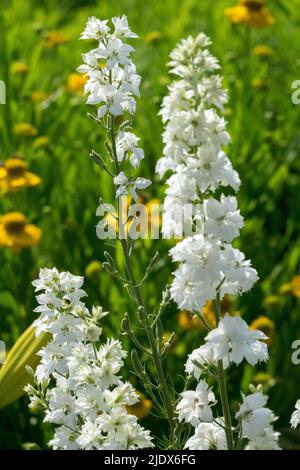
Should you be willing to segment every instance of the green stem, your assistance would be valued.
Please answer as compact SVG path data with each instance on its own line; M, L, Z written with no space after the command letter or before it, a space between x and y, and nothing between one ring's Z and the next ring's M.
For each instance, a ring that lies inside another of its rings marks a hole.
M226 377L222 360L219 360L217 366L218 378L219 390L220 394L223 413L224 418L225 430L227 445L228 450L234 450L234 444L232 428L231 419L230 409L227 390ZM221 305L219 295L216 300L213 301L214 309L217 317L220 321L221 315Z
M159 349L154 332L149 323L148 319L148 315L144 300L142 296L140 288L136 280L132 269L127 240L124 236L122 221L122 214L119 214L119 227L120 239L122 247L126 269L128 277L132 285L130 288L138 305L144 309L145 315L144 327L150 347L153 361L159 382L164 405L172 436L174 439L174 432L176 424L174 415L172 399L171 399L167 382L160 355ZM110 133L111 147L117 175L120 169L117 157L115 134L115 118L111 115L110 124Z

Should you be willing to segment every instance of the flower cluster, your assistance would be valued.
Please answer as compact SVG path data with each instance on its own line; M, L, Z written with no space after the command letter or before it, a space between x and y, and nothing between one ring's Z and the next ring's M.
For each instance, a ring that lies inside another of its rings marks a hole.
M218 305L225 295L238 295L249 290L257 279L257 274L243 254L231 244L243 226L243 219L238 210L236 196L222 194L222 188L227 187L236 192L240 185L240 180L223 149L230 140L225 121L221 114L228 98L222 87L222 78L215 73L219 68L218 61L207 49L211 42L203 33L194 38L190 37L180 42L171 55L171 72L180 78L169 87L169 95L164 99L161 114L165 124L164 139L164 155L157 164L157 171L162 177L168 170L173 173L168 179L163 214L163 235L180 237L190 223L191 234L170 250L172 260L179 263L170 290L171 296L180 308L198 314L209 300ZM272 425L275 418L270 410L264 407L266 399L259 390L248 397L243 396L243 402L236 416L237 423L233 432L224 407L225 392L220 390L224 416L214 417L211 407L216 404L215 396L203 377L207 376L213 379L225 380L224 370L233 364L239 365L244 359L252 365L267 361L268 354L265 334L257 330L252 330L240 316L231 316L217 311L218 323L214 330L210 326L204 344L192 352L186 363L186 373L198 381L197 389L184 391L177 406L179 420L190 424L195 428L195 432L186 443L186 447L192 449L220 449L235 448L241 444L250 449L271 447L278 449L278 434L274 432Z
M110 120L127 112L134 115L136 107L135 97L139 97L139 89L141 78L137 73L130 56L134 49L131 45L125 43L124 39L136 38L138 36L130 30L126 16L112 18L113 32L108 24L108 20L100 20L94 17L89 18L85 29L81 35L81 39L97 40L98 46L82 56L84 64L76 69L85 75L87 79L84 89L88 96L87 103L93 105L99 105L97 115L100 120ZM112 128L114 142L112 151L116 152L118 172L115 176L114 182L117 187L117 197L127 194L128 189L133 198L137 200L136 189L145 189L152 182L143 178L137 178L134 182L132 178L126 176L120 169L122 162L128 159L133 168L137 168L144 157L144 152L139 146L139 138L133 133L128 131L127 127L123 126L117 132Z
M214 193L227 185L236 192L240 184L240 179L223 150L223 146L229 143L230 137L226 130L226 122L220 114L228 98L226 93L222 88L222 78L214 72L219 68L218 60L208 52L209 39L202 33L195 38L189 37L181 42L171 54L171 72L179 77L169 88L169 95L164 99L161 112L165 128L163 136L164 144L164 156L157 162L157 171L162 176L170 169L173 173L167 181L167 186L163 215L163 234L169 237L173 235L179 237L189 223L192 227L192 235L176 245L170 252L173 261L180 262L171 289L172 297L181 309L199 311L209 299L215 299L218 292L222 298L226 294L239 294L250 289L257 279L257 273L239 250L232 247L231 241L239 235L239 231L243 226L243 219L237 207L236 197L222 194L218 200ZM192 205L192 212L186 209Z
M28 385L26 389L31 398L31 406L41 405L45 411L45 421L56 425L54 437L48 444L54 449L74 450L79 449L96 450L111 449L134 449L152 446L150 434L137 423L137 418L127 413L127 407L140 401L130 382L123 382L119 375L126 354L118 340L110 339L100 344L101 328L98 323L106 314L101 307L93 307L91 313L81 299L87 294L82 288L84 278L65 272L60 273L55 269L41 269L39 279L33 282L36 289L39 306L34 310L41 315L34 323L37 335L47 331L52 335L52 339L39 353L41 361L34 373L36 388Z

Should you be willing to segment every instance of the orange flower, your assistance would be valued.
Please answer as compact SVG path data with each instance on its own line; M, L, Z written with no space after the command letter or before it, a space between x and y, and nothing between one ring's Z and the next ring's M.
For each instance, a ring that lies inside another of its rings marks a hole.
M2 167L0 167L0 188L5 192L14 192L20 189L27 187L33 187L39 185L41 181L40 177L32 173L27 171L27 165L25 161L18 158L10 158L5 161Z
M69 40L67 36L63 33L59 31L51 31L47 33L44 40L44 44L46 48L51 48L67 43Z
M267 8L265 8L263 0L241 0L240 4L233 7L227 8L225 10L225 14L233 24L243 24L252 27L262 28L274 24L275 20Z
M20 249L30 247L38 244L40 240L41 236L41 230L33 224L28 224L27 220L24 214L17 212L12 212L4 215L0 218L0 245L15 249Z

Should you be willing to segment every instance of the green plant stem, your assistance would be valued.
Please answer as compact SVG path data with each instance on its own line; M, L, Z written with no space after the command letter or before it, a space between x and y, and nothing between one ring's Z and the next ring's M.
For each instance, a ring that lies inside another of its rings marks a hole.
M140 288L136 280L132 269L127 240L124 236L122 222L122 213L119 217L119 227L120 239L122 247L126 269L128 277L132 285L130 289L134 296L138 305L142 307L145 313L145 319L143 323L152 354L153 363L155 367L161 390L162 397L172 437L174 439L174 432L176 425L173 408L173 404L170 395L167 381L161 359L159 349L154 332L149 323L148 319L148 315L144 300L142 296ZM112 155L114 160L116 172L118 173L120 169L117 157L115 134L115 118L111 115L110 124L110 135Z
M218 381L222 407L225 425L225 430L227 445L228 450L234 450L234 445L232 429L231 418L229 403L227 390L226 379L226 375L224 370L223 361L219 360L217 365ZM214 308L217 318L220 319L221 317L221 305L219 295L216 300L213 301Z

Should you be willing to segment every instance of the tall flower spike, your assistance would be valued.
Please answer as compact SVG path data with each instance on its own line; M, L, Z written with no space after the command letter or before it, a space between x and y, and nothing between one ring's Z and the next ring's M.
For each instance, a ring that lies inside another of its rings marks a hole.
M257 278L257 273L239 250L232 248L230 242L239 235L239 231L243 226L243 219L237 207L236 197L222 194L219 200L214 196L215 191L227 186L236 192L240 184L240 179L222 148L231 141L226 128L226 122L220 114L228 100L227 94L222 88L222 78L215 73L220 67L218 61L207 49L211 41L202 33L195 38L190 37L180 42L171 54L170 68L172 73L179 77L169 88L169 95L164 98L160 113L165 124L163 136L164 146L164 156L157 162L157 171L162 177L166 171L172 171L173 175L168 178L163 213L163 234L168 237L173 236L181 237L188 226L193 228L189 238L179 243L170 252L173 261L179 261L181 266L174 272L175 277L171 290L172 297L181 309L199 311L207 301L226 294L240 294L250 289ZM192 210L187 210L187 206L192 206Z
M131 54L135 49L123 40L127 38L134 38L138 36L130 30L126 16L112 18L112 28L108 24L108 20L102 21L94 17L90 17L80 39L93 39L98 42L98 46L82 56L84 64L78 67L78 71L85 74L88 78L85 87L85 92L88 96L87 103L98 106L97 116L101 120L108 120L112 117L121 116L127 113L134 115L136 108L136 97L140 96L139 89L141 78L136 72L136 68L131 59ZM150 180L143 179L143 184L140 178L136 181L126 176L120 168L127 158L133 168L137 168L144 157L144 153L138 144L139 138L125 127L116 132L113 139L116 139L115 148L118 164L118 172L115 176L116 194L117 199L120 195L126 195L129 189L132 197L136 200L137 196L136 190L143 189L151 184Z
M28 385L26 389L31 399L31 406L41 405L45 412L44 421L55 425L55 433L49 444L54 449L74 450L78 449L95 450L113 449L130 450L152 446L150 433L139 425L135 416L128 414L127 407L138 402L138 396L129 382L123 382L119 373L126 355L119 341L110 339L99 345L102 329L98 323L107 313L100 307L93 307L91 313L80 299L87 294L82 290L83 278L66 272L61 273L56 269L41 269L39 279L33 282L36 289L39 306L36 310L41 315L35 322L37 334L47 332L52 335L52 339L39 353L41 361L34 375L36 387Z

